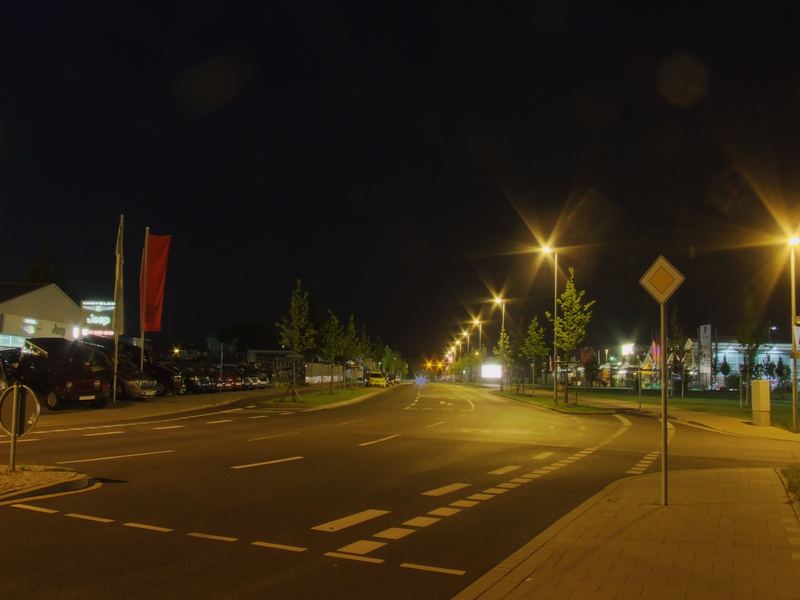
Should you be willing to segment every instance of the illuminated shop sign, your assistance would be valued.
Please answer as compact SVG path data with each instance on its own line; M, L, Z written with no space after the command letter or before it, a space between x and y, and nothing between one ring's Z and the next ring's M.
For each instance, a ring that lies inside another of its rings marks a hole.
M83 300L81 303L81 326L80 331L81 335L113 336L112 324L115 307L115 302L106 300Z

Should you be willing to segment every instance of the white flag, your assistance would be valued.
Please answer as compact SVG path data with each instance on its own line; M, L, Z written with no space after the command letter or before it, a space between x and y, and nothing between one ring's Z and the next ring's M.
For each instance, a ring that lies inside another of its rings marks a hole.
M124 265L123 250L124 215L121 214L119 224L116 245L116 273L114 295L115 308L113 313L114 317L113 329L117 335L123 334L125 329L124 322L124 306L123 283L123 269Z

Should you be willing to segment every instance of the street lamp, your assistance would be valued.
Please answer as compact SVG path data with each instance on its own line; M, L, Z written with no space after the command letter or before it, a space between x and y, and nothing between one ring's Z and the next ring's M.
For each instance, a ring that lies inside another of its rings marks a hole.
M554 402L557 402L557 351L556 328L557 305L558 287L558 255L554 248L545 245L541 250L546 254L553 254L554 260L554 294L553 317L553 396Z
M481 354L482 350L482 323L477 317L473 319L473 324L478 326L479 334L479 343L478 350L475 354L478 356L479 376L479 387L482 387L482 358Z
M501 327L501 331L504 331L505 310L505 306L506 300L498 296L494 298L494 303L501 306L502 314Z
M796 294L795 289L796 285L795 280L796 249L800 242L800 237L794 236L787 241L790 247L790 286L791 308L790 331L792 346L792 431L798 433L798 409L797 386L797 341L795 333L796 321Z
M467 365L469 366L470 362L469 363L470 351L470 335L468 330L462 330L462 334L465 339L466 337L467 343L467 348L466 355L468 359ZM467 377L468 382L471 382L471 368L469 368L468 375L468 379Z

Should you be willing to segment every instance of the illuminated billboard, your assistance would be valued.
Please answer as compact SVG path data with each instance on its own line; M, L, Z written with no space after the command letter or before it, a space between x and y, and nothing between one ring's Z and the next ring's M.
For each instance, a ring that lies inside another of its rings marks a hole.
M501 365L497 364L484 364L481 368L481 375L483 379L502 379L502 369Z
M101 300L83 300L81 303L81 320L80 335L114 336L114 332L112 327L115 305L115 301Z

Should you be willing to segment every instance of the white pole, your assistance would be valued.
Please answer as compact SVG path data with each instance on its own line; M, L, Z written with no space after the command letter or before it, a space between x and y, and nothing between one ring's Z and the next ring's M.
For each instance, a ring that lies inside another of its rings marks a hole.
M146 227L142 264L142 300L140 309L141 313L140 317L141 337L141 347L140 368L143 372L144 362L145 327L145 317L147 302L147 255L149 235L149 226Z
M794 328L796 325L796 291L795 272L796 252L794 244L790 249L790 269L791 315L790 331L792 346L792 431L798 433L798 397L797 360L797 342Z
M661 352L661 381L662 437L662 506L668 506L668 459L667 436L667 420L668 416L667 411L667 358L665 350L666 342L666 308L665 303L660 303L660 324L661 330L660 334Z
M20 384L14 384L11 428L12 426L10 445L9 472L15 472L16 451L17 434L19 415L19 398Z
M554 292L553 325L553 398L555 403L557 403L557 354L556 331L557 301L558 260L556 251L554 254Z

